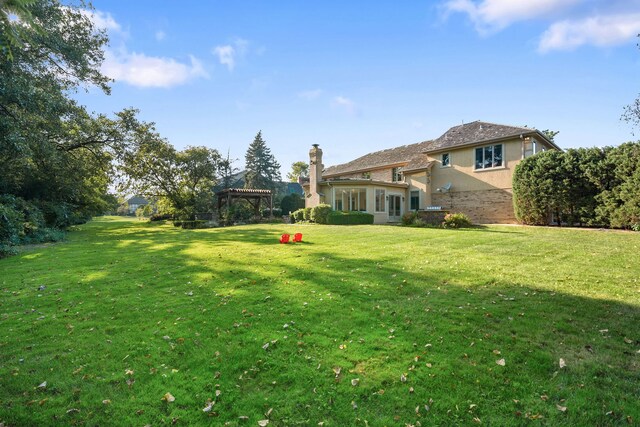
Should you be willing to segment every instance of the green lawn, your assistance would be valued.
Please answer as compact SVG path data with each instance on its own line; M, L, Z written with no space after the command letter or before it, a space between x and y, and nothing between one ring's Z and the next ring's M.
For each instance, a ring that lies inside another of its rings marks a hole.
M432 425L624 425L640 423L640 233L497 226L462 230L421 229L384 226L255 225L203 230L185 230L128 219L101 217L69 234L67 242L26 250L16 257L0 260L0 421L8 425L258 425L259 420L270 420L269 425L379 426ZM281 232L303 232L304 243L278 245ZM176 399L163 400L167 392Z

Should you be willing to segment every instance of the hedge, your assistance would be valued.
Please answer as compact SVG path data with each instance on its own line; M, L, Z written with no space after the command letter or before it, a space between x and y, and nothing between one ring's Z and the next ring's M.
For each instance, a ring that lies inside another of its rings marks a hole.
M333 211L328 214L327 219L327 224L334 225L348 225L369 224L373 224L374 220L374 215L372 214L362 212L354 211L345 212L341 211Z
M180 227L184 229L198 229L207 228L207 220L181 220L179 221L174 221L173 224L176 227Z

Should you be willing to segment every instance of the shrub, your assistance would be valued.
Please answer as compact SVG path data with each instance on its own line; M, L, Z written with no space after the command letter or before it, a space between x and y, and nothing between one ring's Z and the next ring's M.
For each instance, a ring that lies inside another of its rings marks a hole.
M282 214L282 210L278 208L273 208L271 212L267 207L267 209L263 209L261 213L262 217L267 218L271 216L271 215L275 217L280 217Z
M469 218L465 214L461 213L451 213L446 215L442 224L443 228L461 228L470 227L472 224Z
M180 227L184 229L199 229L206 228L209 226L207 225L208 221L206 220L177 220L179 221L174 221L173 224L176 227Z
M308 208L303 208L303 216L305 221L310 221L312 220L311 217L312 208L310 207L306 207Z
M373 224L374 218L372 214L362 212L354 211L345 212L341 211L333 211L328 214L327 219L327 224L336 225L346 225L369 224Z
M299 209L291 213L290 216L292 220L292 222L300 222L304 221L304 215L305 209L303 208L301 209Z
M159 214L154 214L149 217L149 220L152 221L160 221L169 220L173 219L173 215L166 213L161 214L157 213Z
M310 216L311 221L315 222L319 224L327 224L327 218L332 210L331 206L327 204L320 204L312 208Z
M418 214L414 211L409 211L411 212L407 212L401 217L402 224L406 226L415 225L415 223L418 218Z

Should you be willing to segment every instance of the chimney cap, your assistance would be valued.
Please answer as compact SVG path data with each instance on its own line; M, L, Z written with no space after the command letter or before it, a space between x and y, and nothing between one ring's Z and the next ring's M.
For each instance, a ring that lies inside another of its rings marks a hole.
M311 145L315 148L318 148L319 146L319 144L315 143L317 144L313 144Z

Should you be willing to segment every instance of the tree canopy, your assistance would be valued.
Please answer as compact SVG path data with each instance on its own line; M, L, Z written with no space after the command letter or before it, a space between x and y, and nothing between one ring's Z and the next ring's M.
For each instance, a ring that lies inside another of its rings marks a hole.
M268 189L275 191L278 183L281 179L280 170L280 164L278 163L268 147L262 137L261 131L259 131L248 148L245 157L245 188Z
M290 182L298 182L298 178L302 176L304 177L308 176L309 172L309 167L308 163L303 161L299 161L292 163L291 170L287 175L287 180Z

